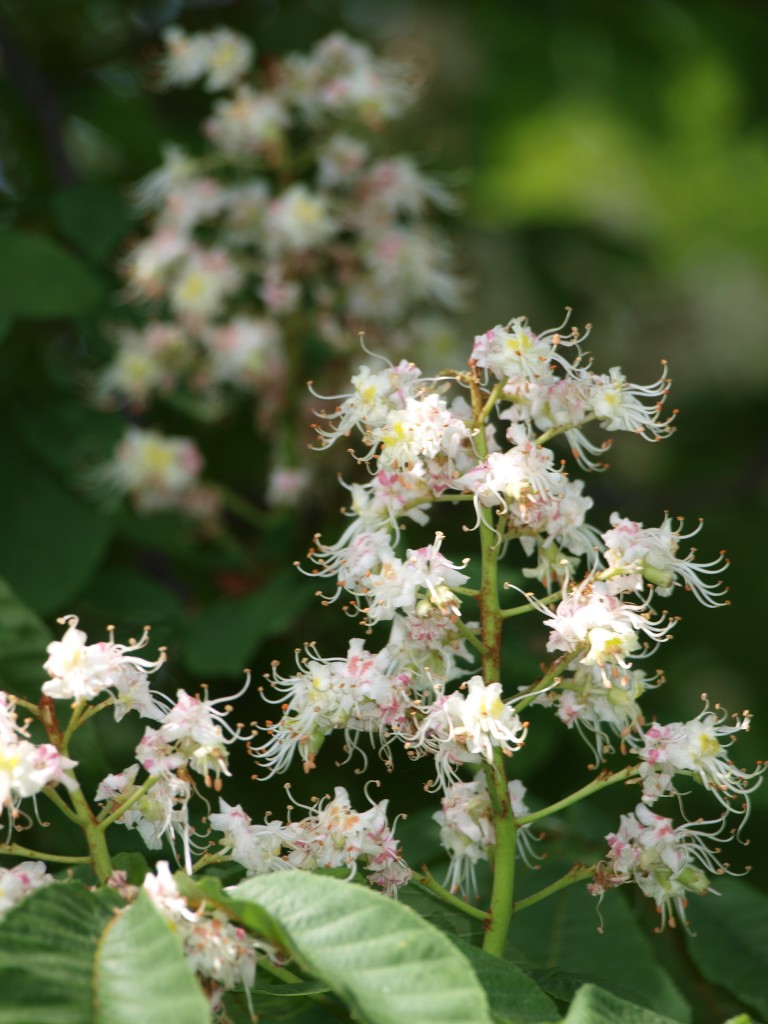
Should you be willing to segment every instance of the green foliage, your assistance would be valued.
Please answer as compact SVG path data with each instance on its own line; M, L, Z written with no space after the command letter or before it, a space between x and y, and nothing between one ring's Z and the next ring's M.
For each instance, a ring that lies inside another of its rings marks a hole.
M493 956L460 940L456 940L456 944L472 965L486 993L494 1020L500 1024L540 1024L544 1022L559 1021L561 1016L555 1004L527 974L514 964Z
M672 1019L625 1001L593 984L586 984L578 990L562 1024L673 1024Z
M4 579L0 578L0 689L35 700L39 697L41 679L44 674L41 667L45 659L46 646L53 639L50 631L36 614L18 598Z
M690 1020L690 1010L669 975L654 954L652 942L632 913L621 892L609 893L601 904L602 932L596 899L587 892L586 885L576 885L565 889L515 917L510 932L510 942L515 949L523 949L532 967L543 969L556 968L568 975L575 975L579 982L594 982L623 998L679 1021ZM571 864L548 862L534 876L539 889L566 871ZM563 979L561 975L555 984L562 986Z
M136 902L114 917L103 935L95 968L94 996L97 1013L96 1022L108 1021L112 1024L163 1024L172 1019L182 1020L187 1024L208 1024L210 1016L209 1008L191 969L182 952L181 944L146 894L140 893Z
M164 1024L170 1019L184 1020L185 1024L210 1024L208 1005L184 957L179 942L147 898L142 895L131 907L120 910L116 896L110 891L95 893L76 882L56 884L36 891L10 912L0 926L0 1023L5 1024L130 1024Z
M4 231L0 237L0 263L4 267L0 281L0 315L35 320L83 316L95 310L105 296L103 282L78 259L49 237L16 229Z
M693 933L687 937L687 949L693 961L707 980L717 984L752 1008L764 1019L768 1017L768 897L742 880L720 880L716 887L721 896L713 895L691 902L688 911Z
M108 259L123 238L131 223L127 208L119 193L112 187L99 183L82 182L54 194L51 200L51 205L54 221L63 236L77 247L87 259L95 263Z
M293 568L280 572L260 590L240 598L225 598L211 603L192 620L183 646L183 659L188 670L195 675L238 676L246 668L264 640L279 635L294 623L298 615L311 601L312 591L309 585L305 585Z
M357 1019L368 1024L399 1024L406 1019L424 1024L491 1024L486 996L467 960L449 940L410 909L362 887L331 878L280 871L272 875L252 878L238 885L232 892L233 898L263 907L279 924L289 951L308 974L325 982L348 1005Z
M0 571L25 602L42 615L70 610L68 604L90 578L103 557L112 534L113 524L109 516L62 484L43 466L29 459L26 453L7 436L0 440L0 478L14 481L14 486L0 506Z

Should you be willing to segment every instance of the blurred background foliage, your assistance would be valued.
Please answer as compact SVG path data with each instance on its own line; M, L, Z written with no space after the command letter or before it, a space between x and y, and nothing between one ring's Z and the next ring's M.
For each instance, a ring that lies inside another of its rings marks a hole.
M123 637L151 621L156 641L171 646L167 685L194 688L203 678L223 693L233 689L245 663L259 672L311 637L325 655L340 654L353 625L312 601L313 585L291 568L319 527L328 538L338 534L336 464L328 454L327 486L296 512L269 513L260 532L233 521L227 535L201 538L174 516L147 519L106 504L88 476L122 432L122 417L93 410L84 397L89 378L106 357L103 327L120 301L116 268L127 239L138 230L128 199L131 183L157 165L164 140L192 141L203 110L199 94L154 91L151 65L161 28L178 19L189 31L224 22L254 38L261 56L305 47L330 30L343 28L393 56L414 59L424 79L424 100L396 131L397 141L462 196L463 212L451 228L472 291L457 326L463 338L524 313L540 330L560 322L564 306L573 306L575 322L596 324L590 343L600 369L621 363L631 380L654 381L662 357L671 362L678 433L660 447L629 437L615 441L609 473L589 479L601 525L614 508L656 526L665 509L694 526L702 515L701 557L729 549L732 606L713 612L675 595L669 610L683 615L675 641L656 656L670 682L648 702L652 713L674 721L694 715L704 691L733 711L755 711L756 728L737 745L741 765L765 755L768 711L760 637L768 605L765 599L768 438L764 427L768 386L768 87L764 56L768 11L757 0L644 0L638 3L421 0L314 2L239 0L3 0L0 4L0 191L2 198L0 245L0 476L0 572L11 589L0 592L0 674L3 686L34 689L40 680L40 655L56 614L77 612L94 639L113 621ZM153 412L170 432L194 433L213 472L259 504L264 456L247 415L213 429L190 424L170 405ZM519 755L521 768L542 799L557 793L565 738L554 723L541 724L542 740ZM768 791L755 798L752 881L768 887ZM535 671L540 652L522 630L509 640L509 674L524 684ZM418 805L422 775L408 765L389 787L397 809ZM130 754L130 743L103 731L88 738L96 750ZM296 786L303 798L334 784L332 766ZM418 857L434 853L434 842L411 830ZM424 369L437 369L428 350L411 355ZM246 714L261 716L256 694ZM586 760L570 733L565 743Z

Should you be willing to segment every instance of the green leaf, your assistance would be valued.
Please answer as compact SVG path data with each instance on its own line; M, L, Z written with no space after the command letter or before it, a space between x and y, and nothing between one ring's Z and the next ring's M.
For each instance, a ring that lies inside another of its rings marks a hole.
M0 927L0 1024L95 1024L92 982L94 963L102 933L112 919L115 901L109 893L95 894L78 882L54 884L35 891L7 914Z
M47 236L11 229L0 234L0 264L4 268L0 280L0 317L23 317L37 320L53 318L79 317L92 312L104 298L103 283L79 260Z
M38 889L8 913L0 926L0 1024L137 1024L166 1024L170 1020L183 1020L185 1024L210 1024L209 1006L183 954L179 941L143 892L135 904L121 910L118 897L110 889L93 892L79 882L63 882Z
M4 579L0 578L0 689L37 701L40 695L40 687L46 677L42 667L46 659L46 647L54 637L36 614L19 599Z
M26 448L69 488L82 492L90 491L97 501L100 495L94 486L87 481L94 476L94 470L111 457L117 444L125 430L125 421L121 416L92 409L70 396L47 394L38 398L28 397L14 404L9 412L14 429ZM110 494L105 488L104 498Z
M204 609L191 624L183 646L183 660L188 671L194 675L238 676L248 666L262 642L267 638L281 634L291 627L312 598L312 591L294 570L287 570L280 573L260 590L241 598L218 600Z
M183 606L179 597L167 587L132 568L107 566L99 572L83 595L83 602L87 601L95 608L101 609L110 622L114 620L135 624L166 622L178 618L181 614Z
M182 1021L186 1024L210 1024L210 1009L199 984L184 955L180 941L145 893L140 892L137 901L111 920L99 947L94 982L94 996L97 1009L95 1024L167 1024L169 1021Z
M643 932L620 892L609 893L599 907L605 928L602 935L598 930L597 901L588 892L585 886L571 886L514 917L508 941L518 949L524 949L535 969L555 968L598 984L624 998L683 1022L690 1020L690 1009L670 977L657 960L650 937ZM572 864L551 858L535 874L536 888L542 888L564 873Z
M445 933L452 939L460 938L470 945L474 940L481 942L483 935L483 922L468 915L444 902L417 883L412 883L400 891L398 898L400 902L410 907L423 918ZM407 858L410 863L414 862L412 858Z
M528 975L516 966L489 954L460 940L455 940L458 947L471 963L487 995L494 1020L502 1024L542 1024L546 1022L560 1021L561 1015L555 1004Z
M717 881L717 888L721 895L710 894L690 901L687 911L693 934L686 937L688 951L695 964L708 981L717 983L763 1017L768 1019L768 896L741 880L723 879Z
M671 1019L626 1001L592 984L586 984L578 990L562 1024L674 1024Z
M50 202L56 226L66 238L77 246L84 255L94 261L102 261L107 259L130 227L131 221L127 208L119 193L107 185L90 182L81 182L55 194Z
M0 572L24 601L41 614L68 612L67 604L90 578L105 553L113 528L110 517L69 490L5 436L0 438L0 478L13 482L0 505Z
M179 870L174 877L177 887L193 907L202 902L223 908L229 915L237 918L245 927L276 945L286 947L290 940L279 924L267 910L252 901L239 899L236 890L224 891L221 879L211 876L194 879Z
M487 998L469 962L447 938L408 908L362 886L300 872L281 872L246 880L231 891L234 898L256 904L272 916L286 935L287 950L306 973L327 983L363 1024L401 1024L405 1021L417 1021L421 1024L491 1024Z

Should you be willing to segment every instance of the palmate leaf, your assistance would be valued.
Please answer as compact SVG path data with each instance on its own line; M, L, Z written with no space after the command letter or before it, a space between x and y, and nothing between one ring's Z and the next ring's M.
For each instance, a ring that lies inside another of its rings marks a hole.
M536 983L516 965L493 956L457 938L456 943L472 965L487 994L494 1019L499 1024L538 1024L560 1021L561 1015L552 999L542 991Z
M233 899L258 906L277 922L290 955L307 974L326 983L362 1024L403 1024L406 1020L426 1024L492 1024L486 995L468 961L449 939L407 907L363 887L331 878L287 871L246 880L231 891Z
M613 994L591 984L586 984L578 990L562 1024L675 1024L670 1018L621 999Z
M211 1024L207 1000L186 962L177 938L144 894L129 908L120 908L118 899L110 890L94 893L78 882L65 882L38 889L7 914L0 927L0 1024L138 1024L168 1024L169 1019L187 1024Z
M600 912L605 926L602 935L598 930L597 902L587 891L586 886L571 886L514 917L508 941L516 948L524 950L532 966L539 969L555 968L586 981L593 982L625 999L682 1022L690 1020L690 1009L670 977L656 958L651 936L645 935L620 892L609 893L601 904ZM537 886L542 888L565 872L571 864L554 859L545 863L537 873Z
M53 637L49 630L36 614L19 599L4 579L0 578L0 690L10 691L19 696L27 697L36 702L40 695L40 687L46 676L42 666L46 658L46 647Z
M709 894L705 897L690 901L687 911L693 934L686 936L688 952L705 979L719 985L768 1020L768 896L741 880L718 879L715 886L721 895Z

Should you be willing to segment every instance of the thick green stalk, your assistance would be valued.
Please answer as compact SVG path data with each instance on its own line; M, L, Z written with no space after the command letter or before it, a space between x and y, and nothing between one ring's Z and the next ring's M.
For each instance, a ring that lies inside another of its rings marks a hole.
M485 764L486 779L492 809L495 833L495 843L493 853L493 879L491 901L483 946L486 951L497 956L502 955L512 915L514 887L517 828L510 804L504 757L499 749L495 747L493 764ZM482 677L486 685L501 681L502 618L499 599L498 560L500 549L500 538L494 523L493 509L483 509L480 516L479 529L481 548L481 582L479 600L482 643L485 649L481 656ZM478 429L475 441L480 458L486 457L485 421L500 390L498 386L483 406L475 424ZM478 408L479 403L473 394L473 407Z
M493 814L495 833L495 841L493 861L493 878L491 902L482 949L496 956L502 956L513 912L517 827L510 803L503 755L499 748L494 749L494 763L485 765L487 783Z

